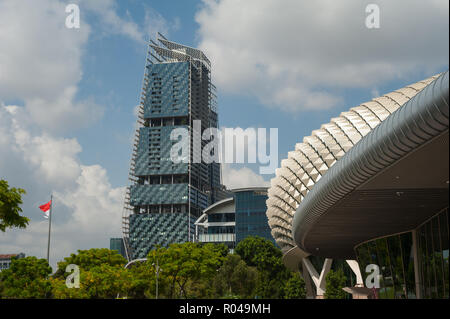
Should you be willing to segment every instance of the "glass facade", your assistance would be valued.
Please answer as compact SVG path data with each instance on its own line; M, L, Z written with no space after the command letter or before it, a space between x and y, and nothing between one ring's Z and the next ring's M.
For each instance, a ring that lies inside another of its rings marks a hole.
M448 208L418 228L417 235L420 276L421 280L419 285L422 298L449 298L449 231Z
M365 272L366 266L370 264L378 265L380 270L380 287L378 291L378 297L384 299L398 299L415 298L414 255L412 243L412 232L377 239L361 245L356 249L358 261L360 265L364 281L369 274Z
M123 238L110 238L110 250L115 250L121 255L126 258L126 256L124 244Z
M208 217L208 222L234 222L235 220L235 214L234 212L230 212L228 213L219 213L209 214Z
M449 253L448 208L440 213L414 231L416 238L416 245L413 245L413 232L407 232L377 239L358 245L355 250L364 280L370 274L365 272L366 266L370 264L378 265L380 270L380 286L377 297L385 299L437 298L449 298L448 257Z
M209 225L205 228L200 228L200 233L198 238L199 242L206 243L219 243L227 245L231 252L235 247L235 213L229 211L221 212L207 214L206 219L206 223Z
M235 214L236 224L236 244L237 244L248 236L260 236L275 242L271 234L270 228L268 224L268 219L266 213L267 208L266 204L267 196L267 191L249 190L247 191L240 191L235 193L235 204L236 210Z
M223 188L220 183L220 163L195 163L199 150L194 149L190 153L189 163L180 162L176 164L171 158L172 146L180 141L172 139L171 134L176 129L184 129L192 139L196 129L194 121L200 121L199 136L208 128L218 126L218 118L215 97L215 88L211 81L211 72L209 62L200 51L167 41L163 39L158 40L165 46L161 47L151 46L152 58L146 66L139 118L140 127L136 139L132 156L131 173L133 184L129 188L128 208L131 212L127 218L127 228L126 245L130 250L132 259L146 257L149 251L157 245L167 246L171 244L194 240L194 223L205 208L220 199ZM189 54L202 55L202 60L192 58ZM209 142L201 140L201 149ZM161 57L156 59L154 53Z
M130 229L129 244L133 252L133 259L146 257L150 249L157 246L168 246L169 243L184 242L186 241L188 234L188 213L145 213L143 214L134 214L130 216Z

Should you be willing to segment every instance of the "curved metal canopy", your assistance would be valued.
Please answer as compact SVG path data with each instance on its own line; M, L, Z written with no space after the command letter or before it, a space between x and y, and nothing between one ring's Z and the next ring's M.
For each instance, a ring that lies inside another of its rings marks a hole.
M322 125L320 129L313 131L311 136L305 137L302 143L296 144L295 149L288 153L288 158L281 161L281 167L276 170L276 177L271 180L271 186L268 192L267 209L267 214L274 238L285 254L296 246L293 239L291 229L294 214L298 207L328 170L344 156L349 150L378 125L418 93L435 80L439 76L434 76L419 82L415 83L352 108L348 111L341 113L339 117L331 119L330 123Z
M323 256L353 258L353 246L366 240L413 229L444 207L448 207L448 174L449 85L449 75L447 71L386 119L364 137L341 158L322 178L307 195L297 209L293 220L292 231L296 244L305 251Z

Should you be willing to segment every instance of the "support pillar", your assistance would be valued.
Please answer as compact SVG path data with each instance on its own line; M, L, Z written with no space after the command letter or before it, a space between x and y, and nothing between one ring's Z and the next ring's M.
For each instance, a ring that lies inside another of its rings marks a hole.
M417 230L413 230L412 232L413 250L414 272L415 276L415 282L416 298L418 299L422 299L422 284L420 272L420 263L419 252L418 250L419 248L417 240Z
M319 275L310 261L308 257L303 259L304 265L305 267L311 277L312 280L316 287L316 298L319 299L323 299L323 298L325 291L325 283L326 285L325 278L326 276L329 272L330 271L333 259L326 258L323 265L320 275Z

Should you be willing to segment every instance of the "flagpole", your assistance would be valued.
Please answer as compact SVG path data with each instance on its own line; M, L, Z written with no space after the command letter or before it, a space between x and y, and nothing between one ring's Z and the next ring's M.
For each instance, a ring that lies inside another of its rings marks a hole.
M50 207L49 222L49 226L48 241L47 258L47 262L49 263L50 245L50 240L51 228L51 224L52 212L53 206L52 193L51 196Z

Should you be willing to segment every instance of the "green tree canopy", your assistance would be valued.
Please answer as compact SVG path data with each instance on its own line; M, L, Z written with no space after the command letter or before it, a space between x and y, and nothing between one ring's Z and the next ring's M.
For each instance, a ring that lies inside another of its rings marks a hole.
M306 297L306 288L304 280L299 273L292 273L290 278L286 283L284 295L285 300L286 299L305 299Z
M290 272L284 265L282 261L282 252L269 240L256 236L249 236L240 242L236 247L235 252L250 266L256 267L258 271L258 282L256 290L257 297L268 298L283 298L285 282L290 278Z
M229 298L233 297L244 298L253 298L255 295L255 290L258 278L258 273L255 267L248 266L241 258L238 254L229 254L224 260L213 281L214 296L218 298L225 297Z
M8 182L4 180L0 180L0 231L5 232L7 228L13 227L24 228L28 225L29 220L27 217L21 216L22 210L20 206L22 203L22 195L26 193L25 190L18 188L9 188Z
M275 265L279 265L282 257L282 253L271 241L261 237L257 236L249 236L240 242L236 247L235 251L247 264L247 265L256 267L261 270L267 270L271 269Z
M79 266L81 271L88 271L92 268L106 264L113 267L125 267L127 260L116 251L104 248L93 248L88 250L77 250L78 254L73 254L69 257L65 257L64 261L58 262L58 268L54 276L58 278L64 277L65 278L68 274L66 270L67 265L72 264Z
M328 274L327 274L325 278L326 284L326 289L324 295L325 299L346 299L347 293L343 289L346 283L346 278L342 269L340 269L337 271L330 270Z
M129 298L143 299L146 298L154 298L156 294L156 279L155 266L150 263L146 262L136 263L132 265L127 270L130 276L130 281L127 290L126 297ZM167 281L162 278L159 282L159 288L160 294L164 295L167 285Z
M167 298L183 297L188 298L193 296L189 296L187 287L188 283L192 284L203 280L209 280L214 276L222 261L222 257L221 252L212 245L202 245L190 242L180 244L171 244L168 248L160 247L150 251L147 257L147 263L151 265L158 264L161 269L160 278L169 282Z
M52 278L53 293L54 297L62 299L70 298L103 299L113 299L119 296L127 296L130 289L132 281L131 275L125 268L118 266L112 266L106 263L104 264L92 267L88 271L84 270L80 271L80 288L67 288L64 279L58 278Z
M38 259L35 257L24 257L26 258L13 259L10 268L0 272L0 296L3 298L23 298L27 299L34 298L50 298L52 289L48 278L52 271L52 270L45 259Z
M131 273L123 268L128 261L115 251L104 248L94 248L87 250L78 250L77 254L73 254L69 257L64 258L64 261L58 262L58 268L51 281L55 298L115 298L119 295L127 295L132 283ZM70 264L74 264L78 266L80 271L80 288L66 288L65 280L70 273L66 273L66 267Z
M208 249L218 254L218 256L222 257L226 257L228 255L229 251L229 249L225 244L221 243L205 243L207 244L203 244L203 247Z

